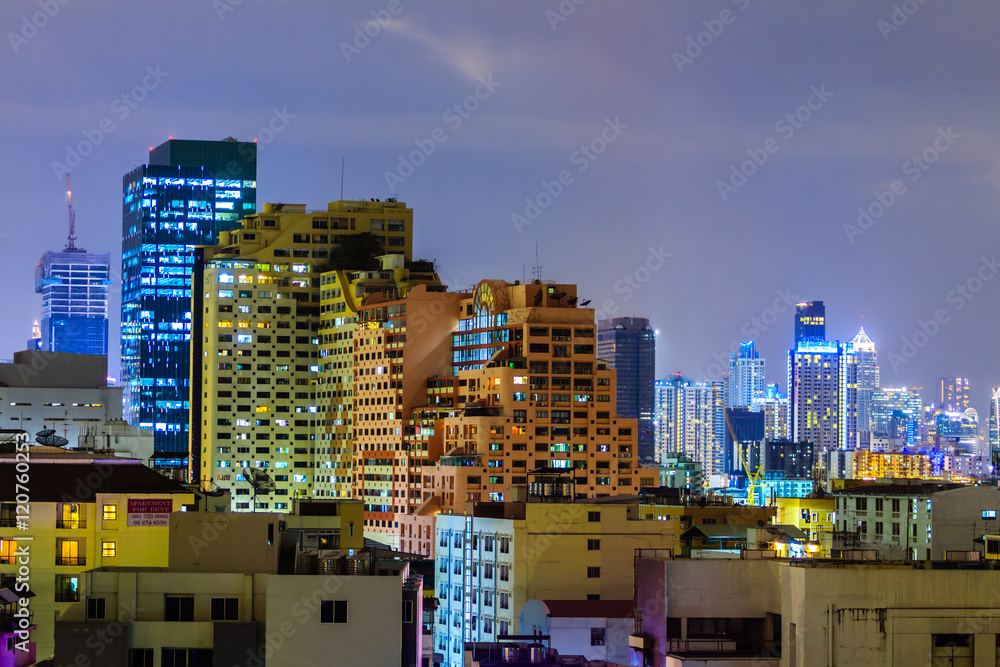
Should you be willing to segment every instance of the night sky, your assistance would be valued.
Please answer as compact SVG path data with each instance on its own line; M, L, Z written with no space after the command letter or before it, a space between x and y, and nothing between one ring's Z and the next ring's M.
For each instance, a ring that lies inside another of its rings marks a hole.
M849 340L863 323L879 350L883 385L924 385L927 402L936 377L948 374L970 376L979 417L985 420L990 386L1000 383L996 338L1000 318L1000 243L996 231L1000 169L1000 40L1000 5L994 2L855 2L665 1L342 2L5 0L0 6L0 174L0 250L5 280L0 358L23 348L41 304L33 289L33 270L43 252L62 248L68 231L62 165L71 167L80 246L120 258L122 175L148 159L148 148L174 138L259 140L258 200L303 203L312 210L340 198L342 159L345 199L399 197L415 210L415 256L438 260L442 279L458 289L484 278L531 278L537 244L543 278L574 283L604 314L649 316L658 331L657 375L680 369L695 378L717 377L731 345L752 336L768 361L768 380L785 386L785 357L793 331L790 301L825 300L829 339ZM118 290L112 306L112 370L118 370Z

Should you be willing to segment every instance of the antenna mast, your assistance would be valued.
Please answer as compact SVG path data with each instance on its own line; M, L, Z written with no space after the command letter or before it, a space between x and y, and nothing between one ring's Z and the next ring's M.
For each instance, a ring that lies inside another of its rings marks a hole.
M75 242L76 238L75 231L75 213L72 205L70 175L68 173L66 177L67 183L67 201L68 209L69 231L67 250L75 250Z
M342 162L341 193L340 199L343 200L344 182L345 160L345 158L342 158Z

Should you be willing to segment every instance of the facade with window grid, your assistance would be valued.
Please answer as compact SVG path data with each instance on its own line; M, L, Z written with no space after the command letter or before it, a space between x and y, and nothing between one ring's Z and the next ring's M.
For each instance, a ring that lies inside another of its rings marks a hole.
M349 236L369 232L381 238L385 250L397 249L408 258L412 233L412 211L398 202L340 202L330 203L327 210L307 212L304 205L265 204L262 213L243 219L241 229L221 233L219 246L201 249L193 282L192 323L198 334L192 341L191 476L204 488L233 489L233 511L250 511L255 508L284 512L290 511L290 497L318 495L315 477L333 461L330 442L315 438L324 421L317 390L321 376L320 355L321 270L329 264L332 252ZM255 495L241 470L249 466L265 470L275 483L275 490ZM386 215L399 219L398 231L386 232Z
M518 616L530 599L591 600L629 600L632 595L632 561L636 549L677 549L673 522L640 518L636 500L600 502L554 503L473 503L471 514L437 514L435 521L435 594L438 598L434 621L434 651L445 667L461 666L464 642L495 642L504 634L522 634Z

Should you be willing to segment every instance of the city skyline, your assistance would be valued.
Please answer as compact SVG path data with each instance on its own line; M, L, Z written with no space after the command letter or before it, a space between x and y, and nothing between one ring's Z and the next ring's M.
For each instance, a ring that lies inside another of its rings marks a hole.
M754 338L764 357L778 359L791 342L790 303L823 298L829 309L827 339L849 340L861 325L879 346L883 385L931 386L942 375L969 377L975 409L983 416L1000 371L984 334L1000 325L1000 316L990 308L994 269L989 235L996 194L996 122L989 114L996 46L986 36L981 11L923 5L904 25L885 27L892 8L858 3L782 10L740 2L691 6L635 3L619 8L591 2L564 17L557 6L512 3L502 8L404 7L380 26L384 4L252 8L236 3L193 3L178 11L111 2L85 11L66 4L40 28L28 29L38 4L12 1L0 11L8 37L0 70L11 96L4 102L6 203L14 219L33 220L40 234L0 229L10 283L3 303L16 314L2 341L4 358L21 348L41 310L31 286L33 265L66 225L60 165L72 171L75 203L87 248L115 255L120 177L142 162L145 149L169 138L253 140L261 144L259 202L283 200L321 209L338 197L344 163L344 199L398 196L416 211L415 255L437 259L443 281L457 290L488 276L512 280L531 272L537 242L544 278L575 283L603 316L643 316L658 330L657 378L678 367L693 378L724 366L733 342ZM226 78L209 77L203 63L220 61L285 22L303 32L285 54L244 54ZM131 35L157 24L140 52L128 44L84 45L80 23L114 24ZM188 33L196 48L177 50L169 34ZM930 255L934 269L914 272L911 259ZM970 35L961 51L949 48L955 31ZM784 383L781 364L772 364L766 381ZM608 220L629 220L631 233L623 236ZM809 257L807 272L781 257ZM268 95L267 83L281 80L283 96ZM332 46L318 62L311 44ZM115 314L121 287L115 284L109 310ZM112 343L111 374L121 369ZM680 283L696 271L706 280ZM846 42L856 48L832 58Z

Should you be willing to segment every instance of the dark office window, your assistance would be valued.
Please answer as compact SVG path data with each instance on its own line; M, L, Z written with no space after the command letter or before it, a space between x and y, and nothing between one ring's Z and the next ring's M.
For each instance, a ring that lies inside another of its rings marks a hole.
M211 603L211 621L238 621L238 614L239 602L238 598L212 598Z
M193 604L194 600L193 596L173 596L167 595L165 598L165 605L164 620L178 622L193 622L194 618L193 609Z
M87 597L87 620L103 620L105 617L105 612L106 604L104 598Z
M212 650L208 649L174 648L161 648L161 667L213 667L213 655Z
M321 623L348 623L347 608L347 600L327 600L321 602Z
M131 649L129 667L154 667L154 649L150 648Z

